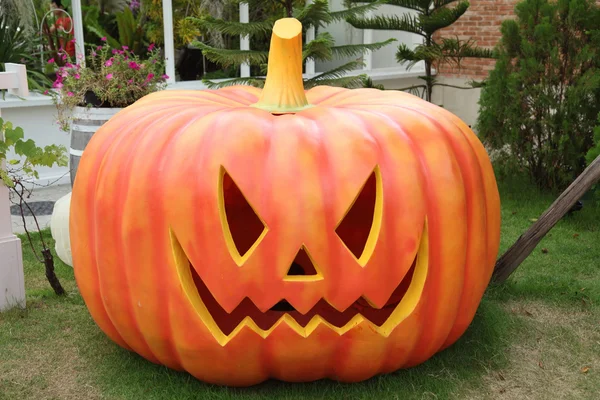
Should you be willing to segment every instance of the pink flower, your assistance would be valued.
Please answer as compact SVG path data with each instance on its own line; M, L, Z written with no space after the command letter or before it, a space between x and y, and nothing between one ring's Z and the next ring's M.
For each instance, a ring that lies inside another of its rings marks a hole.
M152 43L148 46L148 51L152 51L155 47L155 45L156 44Z
M139 70L140 68L139 63L138 65L135 61L131 61L129 64L129 68L136 70Z
M147 76L146 80L148 81L152 79L154 76L154 74L153 73L149 73Z
M62 82L56 81L53 84L53 88L59 88L59 89L63 87L63 86Z
M112 52L113 56L115 54L117 54L117 50L115 49L113 49Z
M113 59L112 58L110 59L105 62L105 66L110 67L108 66L112 66L113 62Z
M102 37L101 40L102 41L106 42L107 40L107 38L106 37Z
M112 79L113 75L114 74L110 73L106 75L106 79L108 80Z
M54 58L52 58L48 60L47 63L51 64L55 62Z
M126 82L128 82L128 84L133 84L133 79L130 79Z
M65 66L68 68L73 68L74 66L74 65L70 63L66 63Z
M47 91L46 89L43 94L46 95L50 94L49 93L48 89Z
M162 77L162 78L166 80L167 79L169 79L169 76L167 74L163 74Z
M69 42L73 43L76 43L76 39L73 39Z
M100 51L102 48L102 46L97 46L96 51Z
M91 54L93 56L91 57L96 57L97 54L96 51L92 50Z
M63 54L61 57L62 60L64 61L68 58L66 54Z
M124 45L122 47L123 50L127 50L130 48L128 46Z
M76 73L74 76L75 79L80 79L80 74Z
M70 91L68 93L67 91L67 96L72 97L74 96L74 93Z

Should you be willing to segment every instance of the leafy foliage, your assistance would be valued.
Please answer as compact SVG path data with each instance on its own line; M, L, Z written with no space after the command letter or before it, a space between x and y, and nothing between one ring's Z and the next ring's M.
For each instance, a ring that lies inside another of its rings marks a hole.
M34 58L35 51L35 47L38 41L26 35L26 31L22 27L21 22L7 14L0 13L0 71L4 71L4 63L14 63L25 64L27 68L28 86L34 90L43 90L51 85L50 79L44 74Z
M594 146L590 148L586 156L586 160L588 165L592 163L596 158L600 156L600 113L598 116L598 126L595 127L594 131L593 140Z
M25 180L32 177L39 178L36 167L40 166L51 167L55 164L59 166L68 166L68 160L65 146L49 145L42 148L37 146L32 139L25 140L22 128L18 127L14 128L11 123L0 118L0 185L4 185L15 195L18 200L17 204L21 211L24 229L33 252L39 263L44 264L47 279L56 294L61 296L66 293L54 271L54 261L52 253L43 239L37 219L26 199L32 192L25 187ZM33 215L40 239L42 249L38 252L28 229L24 214L25 208ZM7 153L11 150L21 158L7 159Z
M383 3L383 0L372 1L365 5L335 12L331 11L327 0L316 0L309 4L304 1L283 0L279 2L260 0L251 0L253 10L262 10L266 17L260 20L252 20L248 23L242 23L206 16L202 18L187 18L196 24L200 31L217 31L226 36L247 35L254 39L253 44L261 40L265 42L265 47L248 50L242 50L211 46L201 41L193 41L192 45L201 49L207 59L225 68L232 66L238 67L244 63L250 64L255 74L264 74L268 57L268 48L266 44L271 34L273 24L278 19L285 16L292 16L301 22L305 31L311 26L315 28L315 38L309 42L304 41L303 60L330 61L336 58L356 58L328 71L305 79L305 87L324 85L351 87L362 86L366 81L364 76L352 74L363 64L361 60L363 53L367 50L377 50L391 43L394 39L366 45L356 44L336 46L333 36L325 30L328 24L366 13ZM211 88L215 88L237 84L246 84L262 87L265 81L263 77L254 77L250 78L240 78L219 82L204 79L205 84Z
M398 30L423 36L423 43L412 49L405 44L399 44L396 59L401 64L406 64L409 69L422 61L425 66L425 76L421 77L425 84L423 92L427 100L431 101L433 88L437 83L436 79L432 72L432 67L438 67L445 63L454 63L460 68L461 60L468 57L483 57L490 58L494 56L491 50L476 47L473 40L461 40L457 38L448 38L434 39L434 34L438 31L451 25L455 22L468 10L469 2L462 0L387 0L384 4L400 7L411 10L413 12L396 15L379 15L370 17L358 16L348 16L347 21L356 28L382 30ZM346 5L351 6L356 3L370 3L366 5L373 5L379 2L372 0L346 0ZM418 94L418 87L410 87L410 91ZM453 3L458 3L453 7L447 7Z
M125 7L122 11L115 13L115 17L118 30L118 37L113 37L102 25L99 21L99 10L96 8L90 8L90 10L86 15L86 29L90 32L94 34L100 39L105 38L110 46L115 49L119 49L125 46L130 49L135 53L142 53L142 50L148 43L145 37L145 32L143 26L144 21L143 14L139 13L136 16L129 7Z
M13 127L12 123L4 120L0 117L0 162L6 161L7 169L0 168L0 177L3 183L10 188L15 187L16 183L21 180L23 175L40 178L36 168L40 166L51 167L55 164L58 166L67 166L68 160L65 147L52 144L44 147L45 148L38 147L32 139L25 140L23 128L19 127ZM21 157L18 159L7 159L7 154L11 151Z
M505 172L511 173L517 170L527 171L534 182L541 188L561 189L568 185L586 166L585 155L592 146L595 121L600 111L600 9L593 0L560 0L553 2L546 0L525 0L516 6L517 19L504 21L502 28L502 38L497 50L499 58L481 94L480 102L481 106L477 126L480 135L489 147L497 152Z

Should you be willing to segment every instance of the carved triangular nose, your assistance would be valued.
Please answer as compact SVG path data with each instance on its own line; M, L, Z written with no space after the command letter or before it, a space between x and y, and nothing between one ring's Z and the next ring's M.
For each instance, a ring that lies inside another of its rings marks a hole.
M322 279L319 269L315 266L312 260L305 247L303 245L296 255L288 271L285 280L315 280Z

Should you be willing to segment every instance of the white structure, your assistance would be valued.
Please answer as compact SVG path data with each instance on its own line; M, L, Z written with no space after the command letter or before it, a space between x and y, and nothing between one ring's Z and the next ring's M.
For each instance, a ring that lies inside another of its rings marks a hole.
M7 187L0 181L0 311L16 306L25 307L25 296L24 279L22 259L22 251L20 239L12 233L12 225L11 221L9 191ZM11 94L18 96L29 96L26 72L26 69L24 65L6 63L6 72L0 73L0 89L8 89ZM0 162L0 168L5 168L4 161ZM0 117L2 111L0 108Z
M69 231L69 218L71 197L71 193L69 193L55 202L50 224L51 232L52 236L55 241L55 250L58 257L66 264L72 267L73 265L71 250Z
M400 89L417 83L416 77L423 73L424 69L423 64L418 64L408 71L397 63L395 57L396 45L392 44L374 52L366 51L363 58L365 66L362 70L357 70L355 74L366 73L375 81L383 84L390 88ZM415 46L422 38L418 35L406 32L361 30L353 28L345 22L341 21L327 26L327 31L331 33L338 44L346 44L371 43L385 40L392 37L401 42ZM175 52L173 34L173 19L172 0L162 0L163 10L164 44L166 72L170 89L206 89L200 81L192 81L176 83L175 74ZM81 0L71 0L74 24L74 35L77 43L83 43L83 34ZM349 60L341 60L322 63L316 63L311 60L306 60L306 77L314 76L334 66L340 65ZM240 22L249 22L249 7L247 3L240 3ZM370 15L383 15L397 12L398 8L384 5ZM249 37L240 37L240 50L248 50L252 47ZM333 11L343 9L343 0L330 0L330 6ZM241 65L240 77L250 77L250 69L248 65ZM307 41L314 39L314 28L310 28L307 33ZM75 47L78 55L83 53L79 45ZM407 14L415 11L406 9ZM403 82L397 82L400 79L409 81ZM312 0L305 0L310 4Z

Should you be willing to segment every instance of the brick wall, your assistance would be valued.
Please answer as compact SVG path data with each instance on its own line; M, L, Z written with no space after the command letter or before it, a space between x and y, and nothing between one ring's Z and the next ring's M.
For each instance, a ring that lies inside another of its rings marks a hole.
M501 36L500 31L500 26L503 20L514 17L514 7L518 0L470 0L470 6L468 10L459 20L449 27L438 32L445 37L457 37L464 40L473 39L479 47L493 48ZM477 79L485 78L494 65L494 61L487 59L464 59L461 63L461 70L459 71L451 66L445 65L438 68L438 74L448 77L463 77Z

